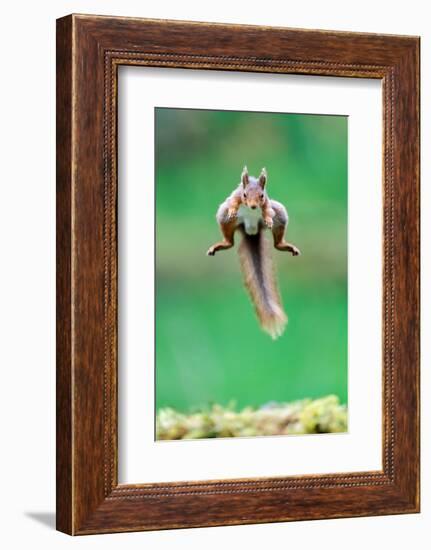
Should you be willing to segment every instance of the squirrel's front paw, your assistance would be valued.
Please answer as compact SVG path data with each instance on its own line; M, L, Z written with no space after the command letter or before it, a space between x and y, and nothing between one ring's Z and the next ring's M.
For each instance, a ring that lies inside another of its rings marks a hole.
M229 209L227 214L227 218L228 220L232 220L236 218L237 216L237 210L235 209Z
M269 229L272 229L273 225L273 221L272 217L271 217L267 216L269 217L264 218L264 221L266 225Z
M295 246L292 245L292 251L291 249L292 256L296 256L301 255L301 253L299 249Z

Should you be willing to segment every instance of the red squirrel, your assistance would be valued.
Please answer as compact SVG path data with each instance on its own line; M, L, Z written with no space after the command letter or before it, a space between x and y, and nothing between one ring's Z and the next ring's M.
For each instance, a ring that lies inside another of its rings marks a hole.
M283 239L288 222L288 216L286 208L281 203L269 198L266 190L267 174L265 167L258 178L249 175L246 165L241 173L241 181L237 187L218 208L216 218L223 236L223 240L212 245L207 251L207 255L214 256L216 252L234 247L234 235L237 230L241 231L243 237L239 248L239 257L245 285L249 293L256 310L262 329L269 333L274 340L283 333L287 320L282 304L273 268L271 255L267 241L263 235L265 226L272 231L274 246L278 250L290 252L294 256L300 255L299 248Z

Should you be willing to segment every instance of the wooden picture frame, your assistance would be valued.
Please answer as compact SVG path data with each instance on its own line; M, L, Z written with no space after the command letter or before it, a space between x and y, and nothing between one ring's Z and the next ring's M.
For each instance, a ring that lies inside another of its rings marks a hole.
M69 534L82 534L406 513L419 512L419 38L415 37L109 17L71 15L57 20L57 529ZM383 291L383 467L381 471L200 482L119 485L117 471L117 256L116 252L117 142L117 67L123 65L293 74L382 79L383 87L383 164L384 216Z

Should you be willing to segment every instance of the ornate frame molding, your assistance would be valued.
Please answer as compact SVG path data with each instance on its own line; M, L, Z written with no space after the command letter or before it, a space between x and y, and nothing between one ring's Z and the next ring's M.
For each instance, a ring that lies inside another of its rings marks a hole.
M58 239L58 260L57 507L57 528L72 534L132 530L412 512L418 511L419 455L418 427L419 293L419 42L417 38L346 33L86 16L71 16L58 20L58 139L57 143ZM116 219L117 173L117 66L132 65L353 77L383 80L384 125L383 192L384 196L383 329L383 471L200 482L119 485L117 474L117 246ZM228 46L216 46L219 38L228 38ZM302 503L305 497L310 504L305 510Z

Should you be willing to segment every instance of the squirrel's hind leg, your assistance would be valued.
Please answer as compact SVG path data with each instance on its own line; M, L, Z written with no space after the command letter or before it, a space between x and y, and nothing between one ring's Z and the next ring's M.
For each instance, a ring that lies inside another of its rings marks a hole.
M234 247L234 234L236 227L237 223L235 219L224 223L220 223L219 225L224 238L224 240L214 244L207 250L207 255L214 256L217 251L221 250L225 250Z
M278 226L273 226L272 230L274 241L274 246L277 250L292 252L290 253L294 256L300 255L300 250L296 246L289 242L285 241L284 237L285 229L285 225L276 225Z

